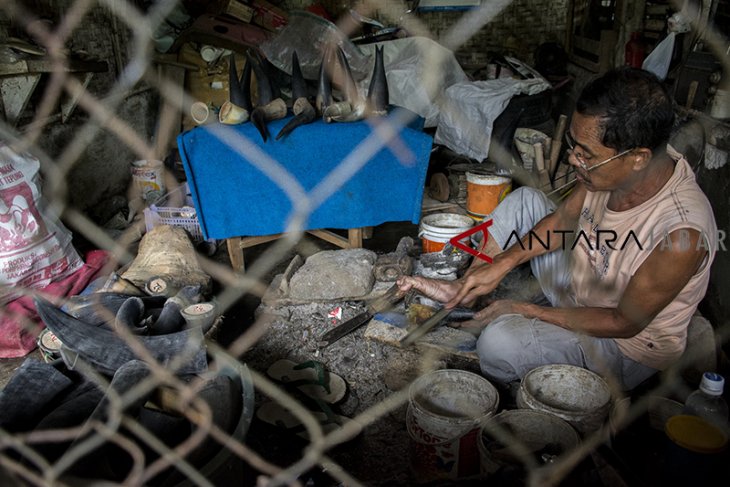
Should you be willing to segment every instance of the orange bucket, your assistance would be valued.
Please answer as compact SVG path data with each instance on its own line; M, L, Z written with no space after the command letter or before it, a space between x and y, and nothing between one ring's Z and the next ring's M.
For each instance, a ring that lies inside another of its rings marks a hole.
M511 190L511 178L504 176L481 174L466 172L467 186L467 210L470 214L478 216L485 216L489 215Z

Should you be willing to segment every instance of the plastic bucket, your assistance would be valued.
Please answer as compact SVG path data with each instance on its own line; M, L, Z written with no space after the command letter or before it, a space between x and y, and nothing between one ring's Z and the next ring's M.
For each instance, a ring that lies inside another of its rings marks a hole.
M471 172L466 172L467 186L467 211L471 214L477 216L485 216L489 215L511 190L511 186L512 182L511 178L504 176L480 174Z
M677 415L668 419L665 426L665 431L667 439L665 482L674 485L711 485L719 479L725 469L723 463L725 459L723 453L727 447L728 439L727 434L700 417L687 415Z
M486 421L481 430L478 440L483 475L492 475L501 468L521 463L527 467L538 456L545 454L554 457L560 457L576 447L580 441L579 435L571 425L558 417L539 411L523 409L504 411Z
M412 383L409 390L409 401L406 420L411 441L410 456L414 476L420 481L426 482L436 479L462 479L480 475L480 462L477 442L480 428L484 421L496 412L499 398L496 388L486 379L476 374L461 370L446 369L436 371L422 376Z
M469 216L451 213L438 213L422 217L419 235L422 241L422 253L440 252L448 241L452 238L470 229L475 223ZM464 240L464 242L469 242L468 236Z
M539 410L556 416L568 422L582 434L590 433L599 429L607 418L611 404L610 390L605 380L593 372L574 365L560 364L558 365L547 365L535 368L524 376L518 390L516 401L519 408Z

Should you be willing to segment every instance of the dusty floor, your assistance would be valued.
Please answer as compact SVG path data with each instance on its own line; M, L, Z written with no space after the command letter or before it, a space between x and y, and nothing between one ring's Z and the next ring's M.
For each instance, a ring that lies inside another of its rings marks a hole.
M403 387L425 366L418 353L364 340L362 328L322 351L316 344L316 337L324 330L331 305L303 305L286 309L287 319L272 324L273 334L245 354L242 359L249 367L263 373L276 358L288 357L302 360L317 358L348 381L348 394L334 408L336 413L352 417ZM407 429L407 404L380 417L352 440L329 451L328 455L354 478L367 486L413 485L418 477L414 475L412 451L413 443ZM668 478L656 472L672 472L666 456L667 444L662 433L646 427L645 420L614 441L612 450L604 449L602 458L609 458L611 464L630 485L662 485ZM247 444L264 458L282 467L288 466L301 458L306 441L282 429L263 422L255 416L246 437ZM218 340L223 346L231 342L254 321L255 314L260 311L260 299L247 295L227 312ZM417 225L393 223L376 227L372 239L364 240L364 247L380 253L393 251L400 237L407 235L417 237ZM241 462L232 461L222 469L213 481L217 485L254 485L259 472ZM596 467L595 458L587 458L563 485L618 485L607 480ZM306 236L268 275L267 280L283 271L296 252L305 257L320 250L335 249L331 244ZM305 485L320 486L341 485L325 471L315 467L298 479ZM479 372L476 363L448 356L426 365L441 368L458 368ZM24 359L0 360L0 388L4 385ZM520 477L508 471L491 480L496 485L521 485ZM483 485L483 481L457 481L437 480L426 482L419 478L421 485ZM266 252L269 243L246 250L246 258L249 265ZM342 322L362 310L362 303L343 303ZM216 260L228 263L224 247L216 253ZM505 391L501 391L501 405L509 405L512 399ZM260 405L266 398L257 391L256 404ZM292 323L298 324L296 330L291 328ZM41 358L36 350L32 355Z

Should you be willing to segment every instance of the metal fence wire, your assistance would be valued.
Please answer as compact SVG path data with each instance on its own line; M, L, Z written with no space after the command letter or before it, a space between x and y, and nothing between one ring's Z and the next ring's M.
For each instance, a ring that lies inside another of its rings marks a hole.
M71 427L58 427L51 420L27 431L0 430L0 461L6 482L33 485L82 485L86 483L136 485L301 485L313 469L325 473L334 485L368 485L345 461L356 457L365 462L369 451L338 457L338 452L353 439L386 418L400 418L409 401L408 386L414 377L404 377L400 389L378 394L355 409L350 421L332 430L324 428L305 402L248 361L272 351L256 349L265 335L297 320L313 320L322 311L315 306L284 315L262 312L223 346L210 335L205 340L207 369L191 376L179 373L197 351L184 344L181 355L163 363L131 331L115 327L115 342L132 350L135 360L125 365L126 377L112 377L81 357L63 357L74 365L70 374L86 387L64 413L71 417L84 401L96 401L94 412ZM152 45L161 26L174 26L171 17L179 5L177 1L77 0L40 2L4 0L0 6L0 28L30 38L44 53L48 68L28 110L18 112L18 120L0 121L0 137L18 153L28 152L40 159L44 198L76 236L110 253L109 274L135 258L134 243L141 234L139 221L123 233L112 234L91 216L95 208L83 207L84 196L99 199L98 195L79 195L70 181L80 177L80 167L90 146L104 140L129 160L157 160L167 156L181 127L181 119L197 100L179 83L163 75ZM286 236L276 241L242 273L235 273L227 262L199 255L203 270L220 284L214 299L223 315L248 296L262 297L269 285L272 271L291 253L303 235L302 222L386 146L403 165L410 161L398 130L410 121L393 118L371 122L372 135L312 190L307 192L282 164L259 152L233 128L222 126L213 132L222 144L227 145L268 175L292 201L296 213L289 221ZM641 399L628 404L614 382L608 380L615 406L609 423L584 435L579 445L547 464L539 465L508 430L503 442L524 465L528 485L555 485L566 479L586 458L593 458L599 447L650 408L650 396L687 392L682 376L687 364L680 364L662 373L657 387ZM363 16L377 16L388 25L400 25L410 34L430 37L452 51L457 51L508 9L524 2L505 0L490 1L459 15L449 29L436 34L401 0L366 0L353 5ZM263 398L286 407L303 426L306 437L297 457L284 460L281 445L262 444L249 430L257 403ZM89 78L73 70L74 51L86 42L96 43L95 48L108 54L106 71ZM359 367L382 367L402 352L369 342L346 342L340 352L370 356L373 363L359 362ZM422 84L433 99L443 81L442 51L423 52ZM310 346L313 336L280 333L289 349L312 354L311 359L323 359ZM445 358L430 351L416 354L420 373L443 367ZM722 36L710 25L702 28L706 44L721 52ZM715 328L718 344L726 343L728 323ZM139 122L138 110L154 112L153 123ZM53 21L41 16L40 5L60 14ZM30 296L44 295L31 287L13 291ZM345 306L345 317L363 309L362 305ZM97 192L125 189L111 186L88 189ZM237 459L243 467L234 471L228 463ZM342 21L343 35L350 34Z

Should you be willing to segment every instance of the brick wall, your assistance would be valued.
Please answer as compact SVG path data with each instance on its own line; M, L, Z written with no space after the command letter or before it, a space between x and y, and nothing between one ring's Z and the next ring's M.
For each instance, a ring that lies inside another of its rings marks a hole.
M456 52L459 59L479 58L488 51L495 51L503 53L510 53L527 62L532 63L535 50L539 44L549 41L565 42L568 0L515 0L491 23L484 27ZM419 12L417 15L426 25L436 40L447 32L465 12L459 11L446 11L444 12ZM404 13L404 4L399 0L382 0L369 16L378 19L386 25L394 25L394 21L386 19L399 19ZM347 2L340 0L322 0L321 3L335 16L343 12ZM309 0L287 0L293 4L301 5Z

